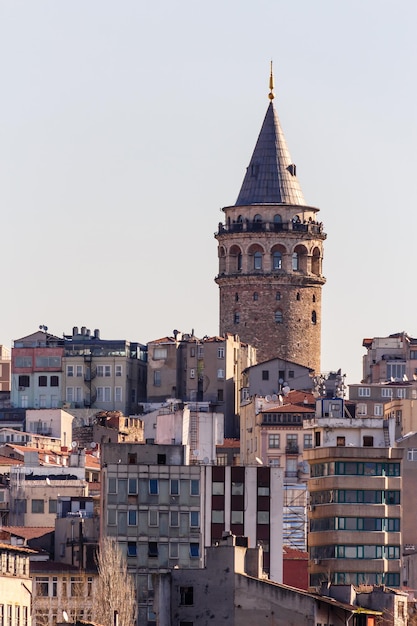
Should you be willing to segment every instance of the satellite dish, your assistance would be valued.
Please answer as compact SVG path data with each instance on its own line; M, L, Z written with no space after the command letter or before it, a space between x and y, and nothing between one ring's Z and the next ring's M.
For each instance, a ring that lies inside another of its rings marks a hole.
M271 403L271 395L266 395L265 397L265 401L269 403L270 401Z
M285 386L284 386L282 391L283 391L284 396L287 396L290 391L290 387L287 385Z
M204 457L203 462L204 464L208 464L209 463L209 459L206 455L206 457Z
M196 450L193 451L194 456L199 456L200 451L198 449Z
M62 613L62 614L64 621L68 623L69 622L69 618L67 612L64 610Z
M258 457L255 457L256 462L260 465L263 465L263 461Z
M272 397L271 396L273 402L277 402L278 400L278 396L277 394L273 394Z
M278 382L281 384L285 381L283 380L285 379L279 378Z
M75 441L74 440L71 444L71 446L73 449L77 447L77 442Z
M46 481L47 485L51 485L51 482L49 478L50 477L46 477Z
M95 449L97 445L98 444L94 441L93 440L90 444L90 447L93 449Z

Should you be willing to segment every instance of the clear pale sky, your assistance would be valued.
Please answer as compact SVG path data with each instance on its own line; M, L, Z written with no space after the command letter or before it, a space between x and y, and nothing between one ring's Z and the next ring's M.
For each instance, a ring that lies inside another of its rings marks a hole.
M160 1L118 0L0 0L0 181L2 277L1 284L0 342L10 347L12 340L35 331L43 323L54 334L70 333L73 325L100 329L102 338L124 338L145 343L177 329L200 336L218 334L217 248L213 234L224 215L218 209L235 202L267 108L269 61L274 61L277 110L307 203L318 207L328 236L325 248L322 324L322 370L342 368L351 384L360 380L364 337L382 336L403 330L417 337L415 270L417 227L416 184L417 102L417 2L413 0L262 0Z

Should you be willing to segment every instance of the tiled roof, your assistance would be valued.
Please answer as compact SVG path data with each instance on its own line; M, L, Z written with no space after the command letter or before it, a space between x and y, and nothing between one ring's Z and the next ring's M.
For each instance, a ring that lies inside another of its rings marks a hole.
M308 560L309 556L308 552L303 551L298 549L292 548L288 546L283 546L283 556L284 560Z
M291 390L288 395L283 397L284 404L294 404L315 405L316 399L313 394L303 391L295 390Z
M31 574L35 572L57 572L61 571L63 572L68 571L75 572L79 572L79 567L68 564L52 561L30 561L30 570Z
M0 550L8 550L20 552L23 552L27 554L33 554L36 552L35 551L29 548L21 546L16 546L4 543L0 543Z
M13 535L23 538L27 540L38 538L49 533L54 532L55 528L53 527L34 527L12 526L6 526L8 527L3 527L3 531L6 531Z
M1 455L0 456L0 465L22 465L24 461L17 459Z
M216 449L221 448L236 448L240 449L240 441L239 439L229 438L225 438L223 442L223 444L220 444L216 445Z
M295 173L295 166L292 162L275 108L271 100L268 107L264 121L238 197L235 206L269 203L278 204L278 203L300 205L305 205L303 194Z
M277 413L315 413L315 409L310 407L297 404L285 404L281 406L277 406L267 409L263 408L261 413L270 413L268 412Z

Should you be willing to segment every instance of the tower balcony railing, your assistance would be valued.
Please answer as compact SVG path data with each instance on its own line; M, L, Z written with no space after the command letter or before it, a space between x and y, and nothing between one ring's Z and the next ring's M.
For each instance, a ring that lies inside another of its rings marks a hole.
M313 221L296 221L294 220L286 222L269 222L244 220L240 222L233 222L229 224L223 224L219 223L218 235L229 233L252 232L276 232L303 232L312 234L325 236L323 228L323 224Z

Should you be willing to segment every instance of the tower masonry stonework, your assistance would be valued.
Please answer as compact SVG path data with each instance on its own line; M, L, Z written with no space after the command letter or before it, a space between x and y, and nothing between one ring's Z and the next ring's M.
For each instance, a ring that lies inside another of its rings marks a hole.
M263 124L237 200L235 205L224 207L225 221L221 223L215 236L218 242L219 273L216 278L220 293L220 334L230 333L238 334L241 340L257 347L259 362L278 357L301 364L320 372L321 330L321 292L325 279L322 273L323 245L326 236L317 216L319 209L306 205L296 174L296 167L291 159L273 102L273 81L271 73L269 104Z

